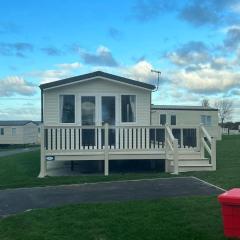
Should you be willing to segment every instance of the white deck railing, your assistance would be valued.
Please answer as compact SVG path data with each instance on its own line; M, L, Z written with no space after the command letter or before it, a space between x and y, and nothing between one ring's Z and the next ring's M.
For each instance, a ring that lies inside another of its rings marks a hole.
M108 127L86 126L44 126L44 134L45 150L55 150L59 151L68 150L103 150L106 146L112 150L147 150L160 149L164 148L165 142L165 126L151 127L140 127L130 126L123 127L113 126L109 126L105 125ZM107 139L108 143L105 145L105 133L107 130Z
M109 126L106 124L103 126L71 126L67 125L55 126L42 126L41 136L41 170L40 176L45 176L46 172L46 165L45 158L46 154L55 155L59 153L70 154L72 153L81 155L81 152L89 151L96 152L101 152L104 154L105 164L105 175L108 175L108 162L109 152L115 151L120 153L125 152L132 151L140 153L145 152L143 153L165 154L165 159L172 160L173 162L173 173L178 174L179 152L183 153L187 150L201 153L201 157L204 158L206 149L210 157L213 169L216 169L216 140L210 137L206 129L202 126L147 126Z
M203 125L201 125L200 128L200 134L199 132L200 138L200 144L201 157L204 158L205 156L205 151L207 152L210 157L211 163L214 171L215 169L216 171L216 139L211 137Z

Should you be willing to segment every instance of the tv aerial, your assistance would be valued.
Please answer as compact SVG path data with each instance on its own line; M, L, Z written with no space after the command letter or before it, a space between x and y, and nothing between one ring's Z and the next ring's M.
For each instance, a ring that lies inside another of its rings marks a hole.
M158 91L159 87L160 78L161 72L161 71L151 69L151 73L152 72L157 74L157 83L156 87L153 91L153 92Z

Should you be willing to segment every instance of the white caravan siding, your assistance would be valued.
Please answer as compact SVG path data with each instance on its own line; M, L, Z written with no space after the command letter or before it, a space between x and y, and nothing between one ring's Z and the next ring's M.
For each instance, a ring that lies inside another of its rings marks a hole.
M43 94L44 124L47 125L61 125L60 121L60 117L59 96L65 94L74 94L76 102L75 111L76 125L81 125L81 96L96 96L96 103L99 103L101 96L116 96L116 125L121 126L127 125L142 126L150 126L150 116L151 94L151 90L144 89L136 86L124 84L113 81L106 80L101 78L96 78L96 79L72 84L54 88L50 89L44 90ZM121 95L136 95L136 123L121 123L121 102L120 104ZM98 109L96 114L98 120L97 125L101 125L100 118L100 109Z
M176 110L178 109L171 110L167 110L163 109L159 110L152 109L151 112L151 125L160 125L160 114L166 114L166 123L170 125L171 125L171 115L176 115L176 125L183 126L189 126L190 129L192 125L193 126L197 126L201 124L201 115L211 116L211 125L209 126L205 126L205 127L211 136L216 138L217 139L221 139L221 133L220 129L218 125L218 112L216 111L193 110Z
M0 126L0 130L2 127L4 130L4 135L0 135L0 144L29 144L36 143L37 141L37 127L36 125L32 123L28 123L28 124L21 126ZM14 136L12 133L13 130L11 129L16 129L16 133Z

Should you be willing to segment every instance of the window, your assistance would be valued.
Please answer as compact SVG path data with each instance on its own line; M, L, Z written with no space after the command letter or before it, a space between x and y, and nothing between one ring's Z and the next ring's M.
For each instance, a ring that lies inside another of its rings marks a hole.
M102 96L102 124L107 123L111 125L115 125L115 97L113 96Z
M0 135L4 135L4 128L0 128Z
M136 96L134 95L122 95L121 98L121 110L122 122L136 122Z
M16 128L12 128L12 136L16 136Z
M82 96L81 99L81 115L82 125L94 125L95 123L95 97L93 96Z
M212 120L211 116L203 115L201 115L201 122L202 124L210 126L212 124Z
M73 95L61 95L60 98L60 110L61 116L60 114L61 122L62 123L74 123L75 121L75 96Z
M176 125L176 115L171 115L171 125Z
M165 125L166 123L166 114L160 114L160 123L161 125Z
M189 147L196 147L197 145L196 133L196 129L183 129L183 146L186 147L186 146Z

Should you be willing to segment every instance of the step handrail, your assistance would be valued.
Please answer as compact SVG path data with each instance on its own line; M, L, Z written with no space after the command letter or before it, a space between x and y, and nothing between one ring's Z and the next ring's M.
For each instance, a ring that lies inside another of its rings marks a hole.
M171 152L173 156L173 160L174 168L173 174L176 174L176 176L179 172L178 159L179 161L178 148L178 140L174 138L172 131L168 125L165 125L166 132L165 141L166 147L165 145L166 158L167 160L169 152ZM170 147L170 151L168 150Z
M204 158L205 156L205 148L208 153L209 153L211 160L211 162L213 170L216 170L216 139L210 136L210 135L204 126L201 123L200 128L200 133L201 145L200 149L201 153L201 157ZM206 142L208 141L208 143ZM207 138L207 141L206 140Z

